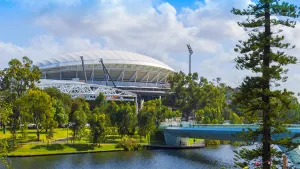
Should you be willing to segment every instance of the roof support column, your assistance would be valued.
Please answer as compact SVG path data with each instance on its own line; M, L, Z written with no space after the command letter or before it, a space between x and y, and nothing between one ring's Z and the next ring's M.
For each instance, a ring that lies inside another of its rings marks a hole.
M76 66L76 78L78 78L78 66Z
M156 87L160 76L160 74L161 73L160 71L157 77L156 83Z
M138 76L138 73L139 71L136 72L135 82L135 84Z
M148 73L146 84L146 87L148 85L149 75Z
M125 68L124 71L122 75L122 84L123 86L123 81L125 72Z
M62 70L60 68L60 80L62 80Z
M92 85L94 81L94 75L95 67L93 67L93 69L90 80L92 80Z

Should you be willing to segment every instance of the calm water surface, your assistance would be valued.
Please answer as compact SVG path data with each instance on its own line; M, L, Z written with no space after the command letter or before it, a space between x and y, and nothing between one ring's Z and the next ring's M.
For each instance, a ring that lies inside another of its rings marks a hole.
M50 156L39 157L11 158L15 169L89 169L94 168L109 169L113 168L120 169L187 169L219 169L223 167L227 169L234 168L233 166L234 148L229 145L224 145L214 148L195 149L185 150L159 150L147 151L149 150L134 152L111 152L107 153L85 154L72 155Z

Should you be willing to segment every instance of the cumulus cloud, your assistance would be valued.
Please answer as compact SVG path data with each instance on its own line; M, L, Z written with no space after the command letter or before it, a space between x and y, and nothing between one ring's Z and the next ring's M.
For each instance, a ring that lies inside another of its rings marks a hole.
M186 43L190 43L194 51L192 58L192 70L209 79L220 77L227 83L234 86L241 82L243 77L250 72L237 71L234 67L233 59L238 55L232 51L238 40L246 38L246 33L236 23L244 18L230 14L232 7L241 8L245 8L253 1L249 0L205 0L202 2L197 2L197 7L192 9L187 7L180 9L175 9L173 5L167 2L160 0L95 0L89 1L89 5L83 0L70 0L66 1L60 0L18 0L18 3L24 6L33 7L32 4L38 3L34 12L38 11L38 15L34 15L32 21L36 27L45 30L49 35L36 36L27 47L18 46L8 43L0 43L0 52L4 53L9 58L18 55L27 55L33 57L35 61L67 52L72 52L94 48L106 48L136 52L154 57L168 64L178 71L181 70L187 72L188 68L188 57ZM294 84L300 82L298 69L297 66L292 66L289 74L291 77L286 85L288 87L296 92L300 91ZM300 26L295 29L286 31L287 41L297 44L300 34ZM295 50L291 51L292 55L300 52L300 46ZM7 61L1 60L1 65ZM17 0L9 0L16 2Z
M223 50L225 44L236 38L242 36L243 31L237 25L235 20L230 12L231 6L226 3L215 0L211 1L206 0L204 5L195 10L186 8L179 12L170 4L166 2L161 3L154 7L151 1L133 1L113 0L115 1L100 0L98 4L94 7L80 13L80 17L77 12L71 10L67 12L59 13L59 11L45 13L36 19L36 24L45 28L58 36L64 35L68 36L76 34L82 34L103 39L106 45L114 49L122 49L147 54L156 58L164 61L168 58L175 60L179 57L176 53L187 51L186 44L189 43L192 45L195 55L198 54L199 58L204 56L208 53L216 53ZM237 7L245 7L250 1L248 0L233 0ZM198 65L201 59L195 59L193 66ZM179 70L183 67L178 67L174 62L175 69Z
M71 52L84 50L97 49L102 48L101 44L97 42L93 42L90 40L85 38L69 37L60 40L50 35L42 35L32 39L28 47L24 47L15 45L8 43L0 42L0 51L1 55L0 64L0 69L5 68L10 60L14 58L20 59L24 56L27 56L35 62L37 62L50 57L54 57L61 54Z

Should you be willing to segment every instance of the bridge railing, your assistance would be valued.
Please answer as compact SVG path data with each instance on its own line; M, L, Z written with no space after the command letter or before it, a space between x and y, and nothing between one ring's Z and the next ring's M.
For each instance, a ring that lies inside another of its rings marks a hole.
M258 126L258 124L199 124L192 122L187 122L181 121L183 122L167 122L161 123L160 127L164 128L165 127L174 127L191 128L257 128ZM286 127L291 128L300 128L300 124L287 124Z

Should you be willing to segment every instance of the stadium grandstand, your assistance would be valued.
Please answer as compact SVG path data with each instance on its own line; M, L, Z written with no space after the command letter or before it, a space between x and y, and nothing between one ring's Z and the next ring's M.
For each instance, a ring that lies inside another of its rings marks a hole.
M103 92L107 99L116 100L132 100L132 98L138 98L142 100L148 100L164 96L168 89L167 80L168 76L175 71L166 64L151 57L135 53L123 51L111 50L90 50L65 54L38 62L35 64L42 70L41 83L37 85L41 88L50 87L54 87L59 88L62 92L71 94L74 97L82 96L89 100L93 100L99 92ZM104 61L101 64L100 60Z

